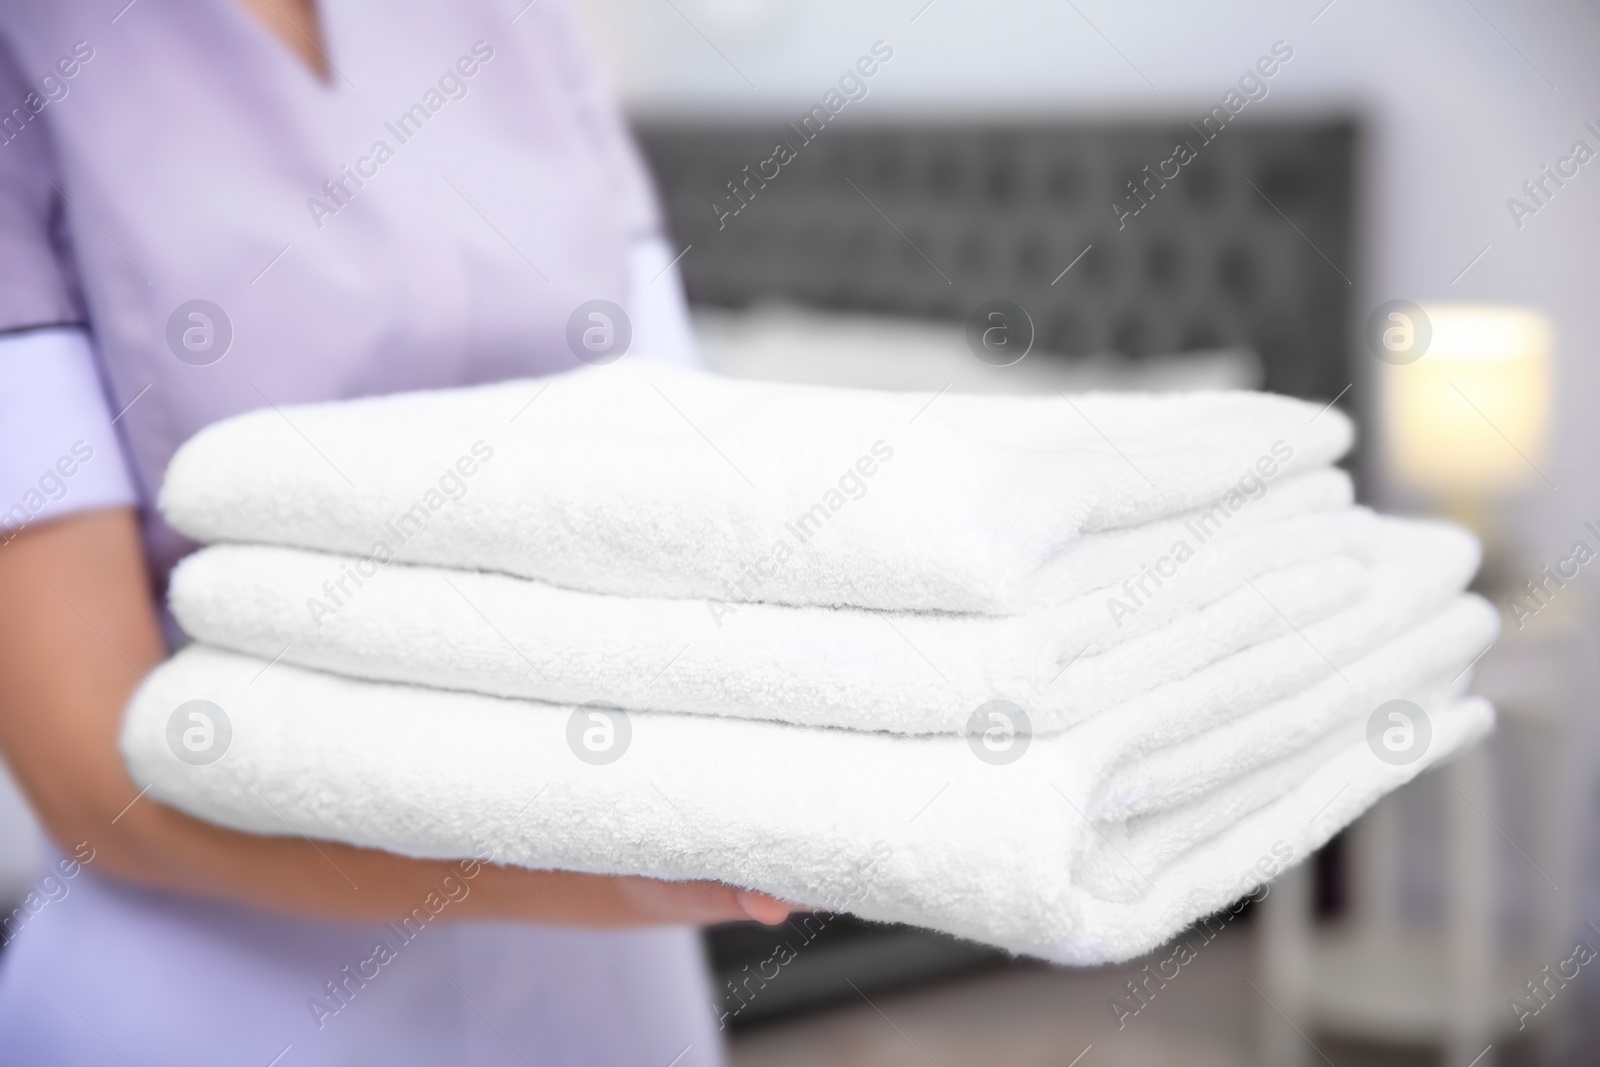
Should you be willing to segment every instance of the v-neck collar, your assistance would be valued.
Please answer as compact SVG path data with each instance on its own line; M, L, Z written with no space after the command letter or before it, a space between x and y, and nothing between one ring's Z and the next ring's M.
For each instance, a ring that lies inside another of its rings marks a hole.
M230 10L230 17L239 22L241 31L255 41L257 47L273 54L278 62L293 67L308 86L321 94L336 95L340 89L340 82L348 82L339 70L332 53L336 50L330 30L331 21L326 10L328 0L318 0L314 7L321 44L313 44L328 66L327 77L323 76L283 40L237 0L222 0L220 6Z

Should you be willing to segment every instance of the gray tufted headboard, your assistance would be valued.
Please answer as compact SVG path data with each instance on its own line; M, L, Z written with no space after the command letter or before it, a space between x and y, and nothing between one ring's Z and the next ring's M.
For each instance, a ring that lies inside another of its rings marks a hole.
M1245 345L1259 353L1271 391L1330 400L1351 382L1349 316L1355 285L1354 211L1356 123L1340 119L1301 123L1233 123L1207 141L1187 123L1091 124L833 125L801 134L783 123L733 125L650 122L637 127L679 249L693 244L681 263L692 302L737 307L774 296L819 307L961 320L988 298L1007 298L1027 309L1037 331L1036 351L1069 356L1115 350L1131 356ZM1138 182L1145 207L1119 220L1112 206L1138 207L1128 183ZM789 163L774 156L779 141L794 149ZM1194 156L1181 164L1173 150L1183 142Z

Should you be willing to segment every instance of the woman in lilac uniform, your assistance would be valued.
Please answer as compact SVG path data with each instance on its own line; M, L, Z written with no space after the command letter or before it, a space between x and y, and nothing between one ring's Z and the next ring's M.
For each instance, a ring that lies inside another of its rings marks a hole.
M355 0L0 0L0 749L57 849L31 906L0 921L0 1062L23 1064L628 1064L683 1067L721 1062L694 923L785 916L781 903L726 887L481 866L472 871L293 837L256 837L206 825L142 797L115 748L121 713L133 688L176 640L159 607L165 572L189 548L149 506L173 450L207 423L251 408L552 373L574 365L566 325L580 305L603 298L627 309L635 334L630 358L688 358L690 349L679 288L641 169L560 0L456 0L404 5ZM457 891L423 932L402 943L385 923L410 912L454 872ZM381 941L394 956L375 974L365 965Z

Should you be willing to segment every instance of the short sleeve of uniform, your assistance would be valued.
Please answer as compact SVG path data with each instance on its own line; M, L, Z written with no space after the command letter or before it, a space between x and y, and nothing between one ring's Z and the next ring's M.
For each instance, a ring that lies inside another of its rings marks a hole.
M6 109L0 116L0 335L46 326L81 325L85 317L66 241L63 211L67 206L58 190L51 144L43 116L44 98L20 73L4 37L0 35L0 108Z
M14 108L0 115L0 545L27 526L78 511L137 503L137 497L108 405L82 307L63 224L64 195L60 189L47 128L34 108L44 109L36 90L20 77L4 38L0 38L0 105Z

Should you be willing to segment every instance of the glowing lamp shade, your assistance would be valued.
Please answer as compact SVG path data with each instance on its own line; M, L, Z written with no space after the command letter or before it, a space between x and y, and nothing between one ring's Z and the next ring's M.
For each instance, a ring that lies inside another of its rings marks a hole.
M1423 354L1412 363L1382 367L1385 424L1391 472L1402 485L1446 496L1477 498L1519 488L1539 479L1544 459L1550 390L1550 325L1541 314L1524 308L1455 304L1423 307L1432 336Z

